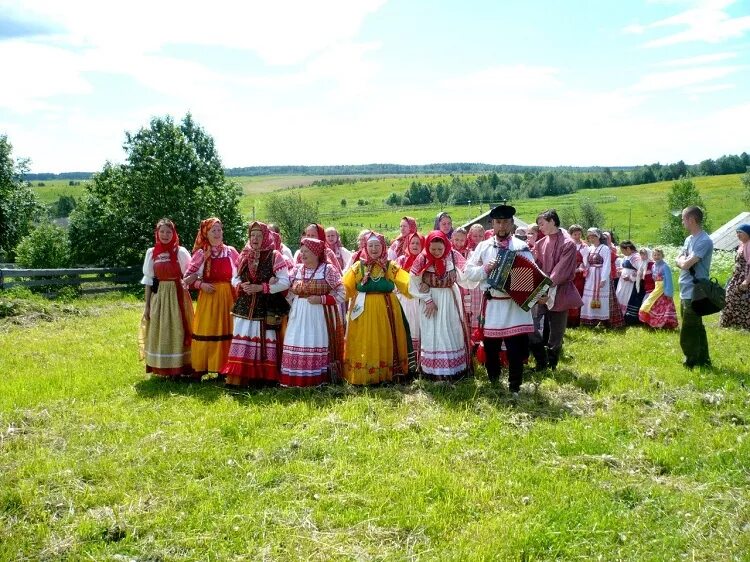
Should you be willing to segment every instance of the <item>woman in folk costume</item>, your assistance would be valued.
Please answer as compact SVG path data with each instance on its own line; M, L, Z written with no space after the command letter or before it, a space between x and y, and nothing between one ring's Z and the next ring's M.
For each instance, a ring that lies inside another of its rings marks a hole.
M640 308L644 301L654 289L653 266L653 262L651 258L651 251L647 248L641 248L638 253L637 265L635 275L634 286L624 314L624 320L627 325L637 325L641 323L640 317ZM631 256L631 262L635 261L633 256Z
M639 311L639 320L652 328L669 329L678 329L678 321L673 298L674 291L671 270L664 260L664 255L662 249L654 249L653 254L654 265L652 270L654 282L654 288L644 300Z
M223 243L223 227L219 218L213 217L202 221L193 248L193 256L185 273L184 284L198 290L199 294L193 325L192 348L192 364L197 376L209 372L220 373L228 355L232 337L232 325L230 313L234 300L231 281L235 273L239 256L236 249Z
M325 229L321 224L311 223L305 229L303 236L304 237L314 238L319 240L325 244L325 250L326 260L341 272L342 270L338 260L332 249L328 246ZM301 263L298 249L294 256L295 263Z
M397 260L398 258L406 253L406 240L408 236L417 232L417 222L415 218L407 216L401 217L400 226L400 234L393 241L388 250L388 260Z
M405 315L409 326L411 338L412 347L416 355L416 363L419 364L420 358L419 352L420 348L420 320L421 312L419 299L410 297L397 291L396 293ZM417 232L407 235L404 252L396 261L400 268L405 271L410 271L413 264L422 251L425 241L424 237Z
M301 239L300 255L301 263L297 264L290 276L291 288L287 297L291 304L288 323L284 338L280 382L283 386L314 386L337 381L341 374L344 343L344 327L339 305L344 302L345 293L340 272L325 260L325 244L315 238L306 238Z
M576 258L576 269L573 283L579 294L582 298L585 284L585 278L584 274L588 267L588 260L589 250L587 245L582 242L583 229L580 225L574 224L569 227L568 231L571 237L575 241L577 251ZM568 327L576 327L580 325L580 319L581 307L570 309L568 315Z
M721 314L719 325L726 328L732 327L750 330L750 224L742 224L737 227L736 232L737 237L740 242L735 257L735 269L726 286L726 304Z
M450 239L453 233L452 218L448 213L443 211L439 213L436 217L433 230L439 230L445 234L448 239Z
M460 227L455 229L450 240L453 250L457 251L462 256L465 262L471 253L467 229ZM463 307L463 320L466 325L468 334L471 334L470 308L471 306L471 292L466 288L459 286Z
M236 275L232 280L233 286L238 287L239 295L232 309L234 327L228 359L222 371L228 385L242 386L254 381L278 382L283 338L282 330L289 310L289 305L283 293L289 286L289 275L286 261L280 252L275 249L274 239L266 224L257 221L250 224L248 231L248 241L241 253Z
M621 310L616 297L616 290L619 278L618 267L619 259L616 247L614 243L614 237L612 233L608 232L603 232L602 244L607 245L610 250L610 260L609 275L610 279L609 292L609 327L614 328L619 328L625 325L623 312Z
M622 313L625 314L627 306L634 288L637 275L638 268L640 264L640 256L634 244L630 240L626 240L620 243L620 250L624 256L618 269L618 283L615 293L618 304Z
M325 233L327 245L333 253L336 259L340 271L343 272L350 262L352 254L349 250L343 247L340 235L335 227L329 227L325 229Z
M422 374L427 378L434 380L458 380L471 366L468 331L465 324L462 300L457 282L465 266L465 260L461 254L453 249L446 235L440 231L433 231L426 237L424 248L413 264L411 270L410 293L421 300L420 333L421 345L419 354Z
M602 243L601 231L596 228L591 228L586 231L589 244L588 268L585 273L585 279L584 292L582 297L583 303L581 310L581 325L595 326L600 324L608 325L610 321L610 301L609 297L610 289L610 275L611 251L608 245Z
M141 282L145 285L145 308L143 317L148 322L145 338L145 352L146 372L165 377L194 377L191 359L191 344L193 317L193 307L190 295L180 282L191 258L190 253L179 244L179 237L173 222L168 219L160 219L155 227L155 246L147 250L143 267L144 276ZM157 282L157 289L153 290L155 278Z
M474 288L468 290L468 296L464 297L465 311L468 318L470 336L472 337L478 328L482 307L483 291L478 285ZM471 255L478 245L485 240L485 229L483 225L479 224L474 224L469 228L467 245L471 248L465 258L469 259ZM472 341L472 346L475 350L481 341Z
M373 384L405 379L410 371L409 363L413 356L407 322L397 298L393 291L395 287L404 295L409 296L409 274L393 262L386 259L387 248L384 237L372 231L367 237L365 249L358 261L344 273L343 281L348 299L355 299L350 304L344 358L344 379L353 384Z
M364 229L357 235L357 248L352 254L350 261L347 265L345 269L347 269L359 261L361 257L365 254L366 248L367 239L372 231L368 229Z

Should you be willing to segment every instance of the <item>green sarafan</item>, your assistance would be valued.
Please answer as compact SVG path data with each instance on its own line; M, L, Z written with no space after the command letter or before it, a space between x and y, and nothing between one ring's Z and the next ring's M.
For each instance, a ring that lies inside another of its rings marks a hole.
M633 328L618 332L592 329L568 330L564 356L557 371L526 375L519 400L512 400L505 387L490 386L483 371L455 385L419 381L399 386L228 391L213 380L187 384L146 378L137 353L136 334L143 308L137 298L108 296L46 307L46 316L2 319L0 336L0 560L378 560L599 559L616 560L745 560L750 549L750 408L747 333L717 328L715 315L707 320L713 368L689 371L682 367L677 333ZM18 310L36 311L38 302Z

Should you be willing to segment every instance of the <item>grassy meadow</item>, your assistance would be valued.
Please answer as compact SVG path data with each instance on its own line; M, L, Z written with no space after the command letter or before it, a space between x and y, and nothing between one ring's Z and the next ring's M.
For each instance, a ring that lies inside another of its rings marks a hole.
M717 328L715 315L708 320L713 369L689 371L682 368L677 334L630 328L623 332L587 329L568 330L564 359L556 373L527 374L519 402L512 402L505 387L490 386L483 371L456 385L418 381L406 386L229 391L212 381L188 384L146 378L137 357L136 333L143 306L137 297L100 297L62 303L3 295L21 314L0 320L0 543L0 560L419 560L581 560L747 560L750 549L750 360L746 333Z
M400 217L407 214L416 217L424 230L431 228L435 215L442 209L439 204L420 206L388 207L383 202L391 192L403 193L414 180L433 183L450 181L450 176L444 175L416 176L370 176L331 186L312 186L314 180L342 178L338 176L245 176L229 178L243 188L239 206L244 216L250 219L254 212L256 218L266 219L264 202L273 193L294 194L317 204L323 224L358 230L365 227L378 229L388 236L397 234ZM521 219L531 222L540 211L553 207L564 213L569 209L577 209L579 202L585 200L593 202L605 215L605 228L615 230L621 239L629 237L639 244L654 244L658 239L657 234L667 212L666 198L673 181L649 184L578 191L569 195L512 201ZM707 209L711 223L716 228L746 209L739 195L741 191L741 174L693 178ZM78 186L69 186L67 180L44 181L45 187L33 187L41 202L47 204L55 202L62 195L81 196L84 191L83 182ZM488 204L443 207L452 215L455 224L461 224L488 210ZM359 199L369 201L368 205L357 205ZM348 202L346 206L341 205L342 198Z

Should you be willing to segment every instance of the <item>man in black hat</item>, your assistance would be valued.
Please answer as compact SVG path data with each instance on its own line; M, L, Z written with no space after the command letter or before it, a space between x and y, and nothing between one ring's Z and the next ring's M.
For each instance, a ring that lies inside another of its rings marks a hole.
M515 208L509 205L503 204L494 208L490 213L494 236L479 243L467 263L465 273L468 288L479 286L484 291L483 306L483 344L485 349L487 374L491 382L498 382L500 374L500 358L501 344L505 342L509 367L509 389L515 398L520 390L524 362L528 356L528 337L534 330L531 312L523 310L504 290L491 288L487 280L504 252L513 251L525 257L533 263L534 259L525 242L512 235L514 220Z

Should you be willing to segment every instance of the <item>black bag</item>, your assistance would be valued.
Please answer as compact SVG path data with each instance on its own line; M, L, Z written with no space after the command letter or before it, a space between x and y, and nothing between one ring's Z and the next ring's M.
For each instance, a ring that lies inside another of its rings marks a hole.
M158 291L159 284L159 280L157 277L153 277L152 289L151 290L152 294L156 294Z
M699 279L695 277L694 270L692 267L690 271L694 281L693 294L691 305L693 310L698 316L702 316L714 314L722 310L725 306L725 290L718 282L716 278L704 279Z

